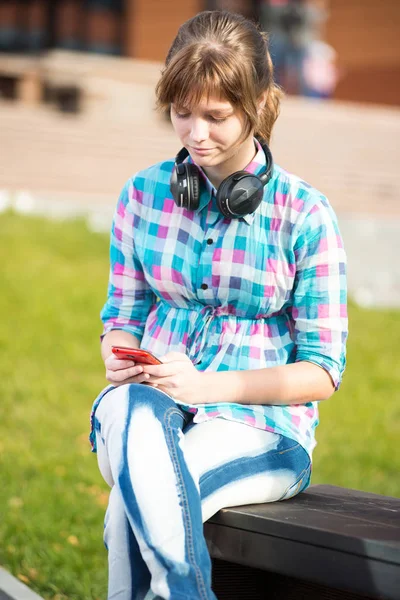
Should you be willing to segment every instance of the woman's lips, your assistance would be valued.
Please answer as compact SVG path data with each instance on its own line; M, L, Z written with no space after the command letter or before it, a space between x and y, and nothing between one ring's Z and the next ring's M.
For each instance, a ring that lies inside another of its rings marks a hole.
M206 155L212 152L213 150L213 148L203 148L191 147L191 150L197 154L200 155Z

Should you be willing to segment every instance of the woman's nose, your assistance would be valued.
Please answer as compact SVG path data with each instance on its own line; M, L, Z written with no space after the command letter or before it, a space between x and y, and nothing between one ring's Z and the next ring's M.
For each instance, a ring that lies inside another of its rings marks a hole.
M191 137L193 142L201 142L207 140L209 136L209 132L208 123L203 119L193 119L191 126Z

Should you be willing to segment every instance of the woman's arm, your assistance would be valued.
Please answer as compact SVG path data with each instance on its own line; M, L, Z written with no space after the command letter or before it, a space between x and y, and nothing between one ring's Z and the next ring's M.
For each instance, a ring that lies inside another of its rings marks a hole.
M309 209L304 220L300 225L294 248L294 253L296 264L296 273L291 304L287 311L292 323L292 334L296 349L296 363L310 363L329 375L335 389L339 387L346 364L346 343L348 331L347 307L346 257L336 217L326 198L322 196Z
M103 360L111 354L111 345L124 345L136 347L142 338L147 317L151 308L155 301L155 295L146 281L143 269L135 248L135 218L134 214L137 192L133 180L129 180L125 185L119 197L111 229L110 244L110 268L107 300L101 312L101 316L104 326L103 333L102 354Z
M201 372L196 369L190 359L183 353L172 352L161 358L163 365L147 365L143 367L144 373L150 376L147 381L158 386L162 390L170 394L175 400L195 404L237 403L242 404L279 405L304 404L309 402L325 400L331 396L335 389L330 375L322 368L317 365L304 361L275 367L252 370L213 372Z
M302 404L314 401L320 401L328 399L334 393L334 385L328 373L320 367L308 362L302 361L297 363L255 370L240 371L212 372L203 373L203 378L201 386L205 403L230 402L244 404L279 405Z
M296 346L296 363L256 370L218 373L206 373L210 395L245 404L300 404L327 399L338 388L345 365L345 347L347 335L346 280L346 259L336 217L326 199L322 197L312 206L301 225L294 248L296 264L296 277L289 314L292 321L293 338Z
M141 374L143 370L132 361L117 359L112 353L112 345L118 345L139 348L148 314L155 301L155 296L151 289L146 281L141 263L137 255L134 242L136 189L133 180L129 180L125 185L120 195L114 217L111 231L110 244L110 271L107 301L101 312L101 317L104 324L101 354L105 364L107 381L115 385L130 382L140 383L146 379Z

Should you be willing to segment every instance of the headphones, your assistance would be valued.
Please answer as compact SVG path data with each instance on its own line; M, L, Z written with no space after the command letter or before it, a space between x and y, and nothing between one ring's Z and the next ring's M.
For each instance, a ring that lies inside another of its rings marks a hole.
M218 188L216 197L217 207L224 217L231 218L240 218L255 211L262 201L264 188L271 179L273 172L273 159L269 148L266 143L259 140L266 158L266 170L257 176L246 171L237 171L230 175L222 181ZM171 176L170 185L171 192L177 206L191 210L195 210L199 207L200 195L200 169L194 164L183 161L190 155L186 148L182 148L175 158L175 167Z

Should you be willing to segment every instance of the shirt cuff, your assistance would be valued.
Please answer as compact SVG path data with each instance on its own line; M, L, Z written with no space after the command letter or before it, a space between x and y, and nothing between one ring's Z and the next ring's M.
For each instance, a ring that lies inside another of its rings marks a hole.
M305 353L304 354L298 353L296 357L296 362L306 361L316 365L324 369L330 376L334 385L336 392L339 388L341 383L344 369L339 369L333 361L322 355Z
M100 338L102 340L106 334L113 330L120 330L125 331L133 335L141 342L143 336L144 330L144 326L136 326L132 324L125 324L113 322L109 322L104 325L104 328Z

